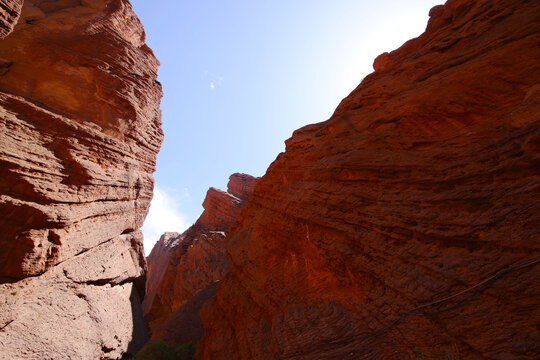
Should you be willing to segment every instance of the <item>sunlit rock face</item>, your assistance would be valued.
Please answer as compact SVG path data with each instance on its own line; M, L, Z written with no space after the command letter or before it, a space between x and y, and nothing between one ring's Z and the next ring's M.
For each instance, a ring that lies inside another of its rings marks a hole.
M0 39L6 36L11 32L19 17L23 2L23 0L0 0Z
M17 24L12 32L0 41L0 223L2 230L0 237L0 340L3 357L14 359L23 355L29 358L120 358L129 352L134 352L146 339L140 302L144 292L145 262L140 229L146 215L152 195L155 159L163 138L159 106L162 91L157 79L158 62L144 42L144 31L127 0L54 1L26 0Z
M540 77L540 1L489 0L478 1L450 0L446 5L433 8L426 33L375 61L375 69L338 107L330 120L296 130L258 185L229 233L228 250L232 270L218 284L216 294L201 310L205 332L197 350L197 359L411 359L423 355L442 360L448 354L461 359L534 359L540 354L538 264L510 272L460 294L505 269L540 257L539 215ZM458 294L448 300L400 316L417 307Z
M249 175L236 173L230 176L227 192L210 187L203 203L204 211L195 224L182 234L172 233L165 233L155 246L147 259L149 268L146 288L148 294L143 304L145 319L151 332L152 338L180 343L197 342L202 335L203 329L199 314L200 307L215 293L216 282L223 277L230 267L226 252L226 247L228 242L226 232L234 222L253 190L257 179Z

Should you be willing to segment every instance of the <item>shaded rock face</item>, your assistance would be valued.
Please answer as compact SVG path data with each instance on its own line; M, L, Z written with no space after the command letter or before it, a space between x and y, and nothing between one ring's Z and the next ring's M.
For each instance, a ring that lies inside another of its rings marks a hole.
M23 2L23 0L0 0L0 39L8 35L13 29L19 17Z
M168 232L163 234L153 248L146 260L148 269L145 287L146 287L145 301L143 303L143 313L146 314L150 311L153 299L166 271L172 256L178 246L181 235L180 233L172 232Z
M216 281L199 291L185 303L173 312L169 316L163 323L156 327L152 335L152 339L157 339L169 342L173 342L179 344L191 343L196 344L200 339L204 333L204 329L202 321L199 314L204 305L215 293L218 282Z
M490 0L482 1L449 0L446 5L433 8L426 33L376 60L375 69L338 107L330 120L297 130L257 186L229 233L228 251L232 270L218 284L216 294L201 310L205 333L197 349L198 359L415 359L414 349L430 357L445 358L447 350L460 359L533 359L540 353L538 264L508 273L464 293L460 293L505 269L540 257L539 215L540 73L540 20L539 1ZM418 306L456 295L444 301L403 315Z
M55 1L26 0L15 29L0 42L0 210L3 215L0 219L0 280L0 330L3 357L16 358L23 355L33 358L120 358L127 352L134 352L146 339L140 304L144 292L145 262L140 229L146 215L152 195L155 158L163 139L159 106L162 86L156 81L158 62L144 42L144 31L127 0Z
M145 318L153 338L180 343L197 342L203 334L202 323L199 316L199 311L202 306L215 292L215 283L224 276L230 267L226 253L227 237L225 232L234 222L243 206L253 191L257 178L244 174L231 174L228 185L228 192L210 188L203 203L204 211L195 224L179 236L169 232L162 236L147 259L149 266L148 279L146 287L148 294L143 303Z

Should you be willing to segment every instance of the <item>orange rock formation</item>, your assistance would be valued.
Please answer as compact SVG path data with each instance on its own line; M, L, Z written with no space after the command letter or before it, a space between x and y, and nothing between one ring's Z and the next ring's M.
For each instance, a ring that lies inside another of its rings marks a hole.
M244 174L237 173L230 176L227 193L210 187L203 204L204 211L195 224L182 234L166 233L156 244L148 258L148 268L147 295L143 304L143 310L153 338L180 343L197 342L202 335L203 329L199 314L200 307L215 293L215 283L231 268L226 255L227 238L226 231L235 220L243 206L253 191L257 178Z
M144 291L145 260L142 249L142 234L139 229L146 215L152 195L154 162L162 140L159 104L162 93L160 84L156 81L158 62L144 42L144 31L127 0L52 1L26 0L17 25L0 43L0 227L0 329L1 358L14 359L23 356L35 359L95 359L99 358L118 359L140 347L146 339L140 304ZM22 2L3 1L0 10L10 12L5 4L18 4Z
M286 152L279 155L260 182L230 231L228 250L232 269L218 285L216 294L201 310L205 331L197 350L197 359L416 359L415 352L442 359L447 351L461 359L536 359L540 353L538 263L540 255L539 216L540 82L540 2L532 0L449 0L446 5L434 7L425 33L375 60L375 70L339 105L330 120L301 128L286 143Z

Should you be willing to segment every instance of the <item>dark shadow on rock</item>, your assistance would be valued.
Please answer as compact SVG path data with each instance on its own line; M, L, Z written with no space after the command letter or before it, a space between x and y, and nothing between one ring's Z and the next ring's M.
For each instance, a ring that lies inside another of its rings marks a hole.
M149 336L143 320L142 305L141 305L143 296L138 292L140 287L134 282L131 292L130 296L130 300L132 312L133 326L133 330L132 339L128 346L126 355L125 353L122 359L132 359L135 354L148 342ZM144 278L142 281L144 282Z
M199 313L202 307L215 293L218 282L214 282L196 294L191 299L178 309L161 325L157 328L152 336L152 340L162 340L166 342L173 342L179 344L191 343L196 344L201 338L204 332L203 325Z

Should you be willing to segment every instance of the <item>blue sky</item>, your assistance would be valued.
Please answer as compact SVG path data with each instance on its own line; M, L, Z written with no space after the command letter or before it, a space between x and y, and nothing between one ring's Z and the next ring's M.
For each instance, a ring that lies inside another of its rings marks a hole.
M201 205L209 186L225 189L230 174L239 171L262 177L270 164L284 148L284 141L299 127L328 119L342 99L349 94L372 69L373 60L379 54L396 48L409 39L421 35L427 23L429 9L443 0L382 0L374 1L352 0L275 0L269 1L211 0L132 0L133 7L144 25L148 43L161 63L159 77L164 93L161 105L165 139L157 160L155 197L143 229L145 236L145 249L148 254L154 243L164 231L182 232L196 220L203 210Z

